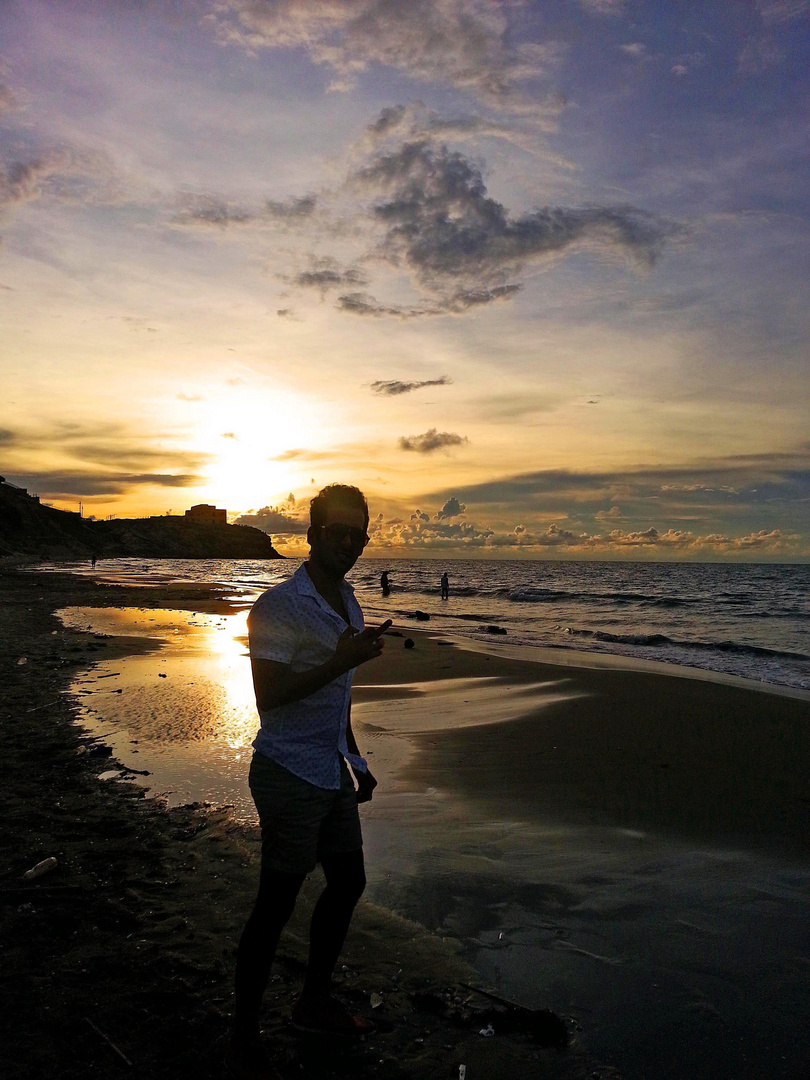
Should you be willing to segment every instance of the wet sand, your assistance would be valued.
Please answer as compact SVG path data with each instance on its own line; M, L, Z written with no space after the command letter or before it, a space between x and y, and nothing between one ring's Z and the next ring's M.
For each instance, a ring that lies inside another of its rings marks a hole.
M676 669L603 656L594 662L583 653L567 657L567 663L537 662L446 644L408 630L418 648L404 651L396 638L390 639L385 659L358 672L354 700L358 703L388 697L399 683L411 700L387 709L377 706L378 721L388 730L406 729L415 736L416 757L408 770L413 782L452 789L497 815L506 812L520 820L612 826L703 842L810 856L810 692L769 692L739 680Z
M305 956L306 904L285 937L277 979L268 998L267 1027L279 1043L285 1075L397 1077L454 1076L465 1062L469 1077L745 1076L807 1076L807 764L810 758L809 701L690 677L565 657L553 662L472 651L404 626L387 640L385 657L358 672L354 711L356 734L381 782L380 795L364 812L370 887L352 930L340 990L360 1009L379 992L382 1034L347 1058L313 1054L294 1039L284 1020ZM4 574L2 624L9 691L3 723L3 825L7 1013L20 1018L11 1053L23 1076L84 1076L127 1066L95 1029L103 1030L144 1076L215 1076L227 1026L233 947L251 898L257 857L256 833L224 811L167 807L131 784L99 782L111 760L72 723L79 705L64 693L79 671L123 670L136 657L158 659L153 642L65 628L51 613L69 606L167 608L217 615L233 611L223 593L199 587L149 588L97 586L65 576ZM564 1014L574 1042L566 1052L543 1050L495 1016L496 1037L479 1037L489 1006L462 986L477 980L534 1008L551 1007ZM23 886L20 873L51 853L60 860L52 875ZM110 770L149 784L130 771L140 756Z

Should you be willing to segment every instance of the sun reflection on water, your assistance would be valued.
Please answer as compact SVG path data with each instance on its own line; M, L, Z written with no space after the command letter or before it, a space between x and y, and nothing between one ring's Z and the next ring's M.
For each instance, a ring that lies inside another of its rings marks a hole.
M103 660L77 676L71 689L82 705L82 723L94 733L103 733L117 757L130 767L149 771L149 787L165 794L171 804L200 799L234 803L240 816L252 817L253 809L245 779L258 723L247 648L246 611L223 615L164 609L105 609L71 608L58 613L64 624L70 628L119 637L140 639L136 647L142 648L144 639L151 640L152 647L117 660Z

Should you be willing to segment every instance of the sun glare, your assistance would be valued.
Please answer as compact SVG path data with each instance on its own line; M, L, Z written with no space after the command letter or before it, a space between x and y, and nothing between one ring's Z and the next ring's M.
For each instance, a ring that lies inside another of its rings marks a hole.
M286 391L259 392L240 386L212 401L199 429L198 446L213 458L206 470L208 481L205 487L207 498L230 509L243 512L266 505L271 497L300 485L300 475L309 469L305 453L285 461L282 456L293 450L312 450L320 445L318 406L303 396Z

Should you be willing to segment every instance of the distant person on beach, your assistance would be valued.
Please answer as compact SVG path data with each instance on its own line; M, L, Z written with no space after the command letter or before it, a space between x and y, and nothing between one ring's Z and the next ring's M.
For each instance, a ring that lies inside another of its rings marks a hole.
M441 597L443 600L449 598L449 581L447 572L445 571L441 577Z
M388 571L384 571L381 575L380 581L381 587L383 594L388 595L391 589Z
M309 958L302 993L292 1007L292 1023L301 1030L333 1036L362 1036L375 1030L373 1022L351 1014L332 997L331 979L356 904L365 887L365 876L358 803L370 800L376 782L359 752L350 722L350 690L354 669L382 653L384 633L391 621L364 629L363 614L345 577L367 545L368 506L358 488L334 484L323 489L310 503L309 558L290 578L260 595L248 618L250 656L260 724L248 780L261 823L262 853L258 896L238 946L235 985L235 1025L225 1062L231 1075L246 1080L278 1077L261 1044L259 1025L261 1003L282 929L290 917L305 877L320 862L327 882L311 917Z
M97 557L94 553L91 557L91 568L95 568L97 560Z

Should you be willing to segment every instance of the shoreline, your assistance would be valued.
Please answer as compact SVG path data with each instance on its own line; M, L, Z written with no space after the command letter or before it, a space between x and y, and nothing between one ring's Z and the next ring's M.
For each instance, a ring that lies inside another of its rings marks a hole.
M421 579L409 579L403 588L393 587L390 598L380 598L374 571L365 570L354 582L370 621L392 618L396 623L443 635L500 656L510 652L527 659L537 659L534 650L553 663L593 666L614 661L650 670L686 672L688 678L718 677L773 689L775 693L790 693L794 690L810 695L805 653L779 650L802 647L798 639L785 640L779 619L770 628L777 637L747 636L744 626L706 625L706 613L696 614L691 634L680 621L677 625L654 619L635 640L625 618L623 630L614 627L617 637L581 628L589 622L576 623L581 614L565 610L572 593L562 590L558 618L574 627L550 626L547 618L542 628L539 610L531 615L525 629L517 618L521 608L473 614L462 612L468 595L475 598L477 591L462 592L448 608L431 602L431 594L423 593ZM113 560L108 566L109 573L91 570L81 562L70 566L70 573L112 584L128 584L161 588L172 575L166 573L165 559L141 565L139 560ZM237 601L248 607L260 590L276 579L262 578L251 571L244 581L238 574L232 583L243 595ZM188 565L172 587L183 581L195 581L200 573ZM487 623L500 624L509 636L485 632ZM426 608L423 614L403 605L407 599ZM219 580L213 560L208 585ZM714 642L716 628L724 640ZM645 633L655 638L646 644ZM644 610L637 615L645 623ZM644 599L633 594L631 601ZM50 572L60 572L58 564ZM403 564L412 568L412 560Z

